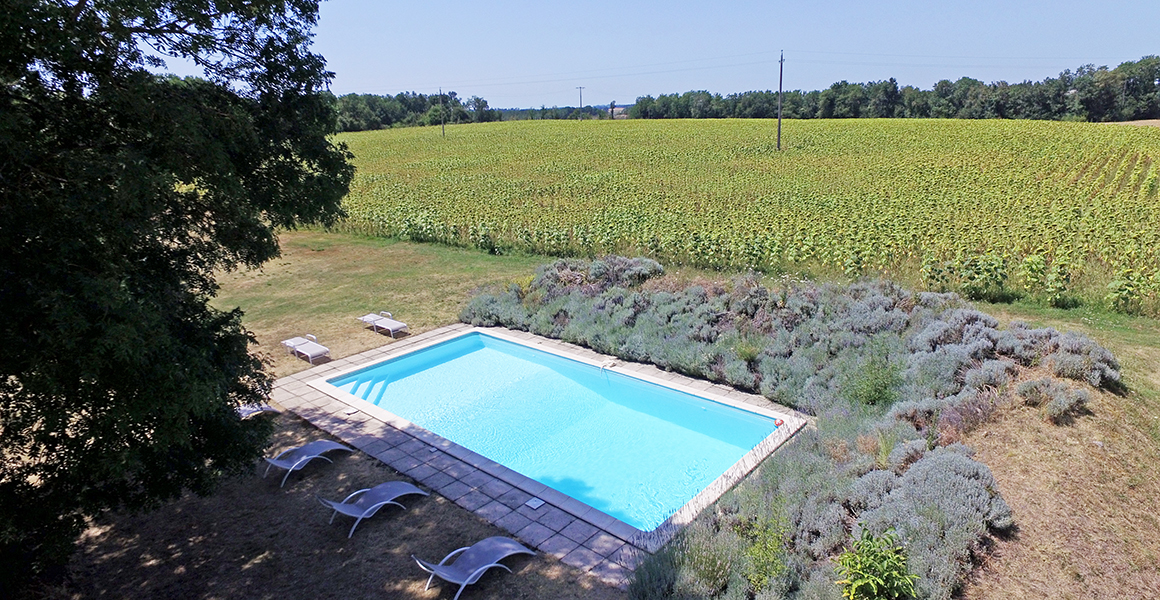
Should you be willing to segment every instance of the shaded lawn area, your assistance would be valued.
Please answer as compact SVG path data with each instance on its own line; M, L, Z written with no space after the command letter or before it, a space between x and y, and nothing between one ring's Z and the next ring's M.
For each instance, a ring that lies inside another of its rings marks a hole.
M329 525L330 512L314 496L340 500L354 491L389 480L410 480L366 454L334 452L334 465L318 460L290 476L284 488L278 488L284 471L274 470L263 480L264 466L257 466L253 475L229 481L215 495L203 499L190 495L145 515L112 514L97 520L85 535L69 570L70 584L44 595L57 598L282 599L346 599L364 598L421 599L452 598L459 587L443 582L424 592L426 576L410 558L411 554L436 562L452 550L493 535L510 535L440 496L405 496L399 500L408 510L388 506L359 525L351 539L346 537L354 520L340 515ZM465 600L562 598L621 599L625 594L546 555L510 557L504 561L514 573L494 569L462 593ZM327 436L296 416L280 415L273 448L280 449Z

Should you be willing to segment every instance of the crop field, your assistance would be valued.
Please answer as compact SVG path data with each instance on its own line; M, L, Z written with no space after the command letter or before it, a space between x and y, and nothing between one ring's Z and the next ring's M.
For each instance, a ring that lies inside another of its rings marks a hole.
M1124 307L1155 295L1160 264L1160 129L1036 121L882 120L785 121L782 153L775 150L776 122L760 120L513 122L448 127L446 138L430 127L343 134L359 170L346 203L351 231L479 247L498 252L513 249L562 256L636 252L667 261L713 268L750 267L769 271L816 263L855 274L869 270L888 272L924 265L922 273L932 288L941 281L940 265L953 272L974 258L991 257L1011 286L1059 288L1090 271L1099 273L1098 287L1117 279Z

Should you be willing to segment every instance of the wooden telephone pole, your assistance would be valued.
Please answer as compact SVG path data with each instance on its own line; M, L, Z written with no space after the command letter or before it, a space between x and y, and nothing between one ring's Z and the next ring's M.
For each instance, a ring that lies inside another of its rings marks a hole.
M782 96L783 69L784 61L784 51L782 51L779 62L779 84L778 107L778 118L777 141L777 151L781 151L781 146Z
M440 110L441 120L441 125L442 137L445 137L445 113L444 100L441 88L439 89L441 112Z

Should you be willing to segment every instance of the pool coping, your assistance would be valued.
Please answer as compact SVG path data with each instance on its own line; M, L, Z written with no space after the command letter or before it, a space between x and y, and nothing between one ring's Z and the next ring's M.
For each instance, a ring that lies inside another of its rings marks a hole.
M271 400L505 530L538 549L618 587L624 587L644 553L653 553L748 474L764 459L809 422L807 417L760 396L740 392L730 387L661 370L652 365L627 361L557 340L505 328L476 328L463 324L455 324L393 341L387 345L323 364L276 381L271 394ZM784 423L657 528L646 532L525 476L374 405L340 391L325 380L476 331L666 387L697 395L724 404L780 420ZM533 509L526 502L537 497L545 503Z

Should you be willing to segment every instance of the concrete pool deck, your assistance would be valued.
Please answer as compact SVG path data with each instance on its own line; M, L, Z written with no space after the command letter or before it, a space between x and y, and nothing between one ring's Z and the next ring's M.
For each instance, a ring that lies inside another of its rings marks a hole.
M275 381L270 400L510 533L531 546L612 585L623 587L645 553L653 552L745 476L765 458L806 424L806 418L793 410L773 404L763 397L736 391L729 387L668 372L651 365L628 362L560 341L502 328L481 329L554 353L718 401L782 419L784 424L655 530L645 532L366 402L325 393L315 386L319 380L422 348L477 329L466 324L456 324L397 340L381 347L325 363Z

